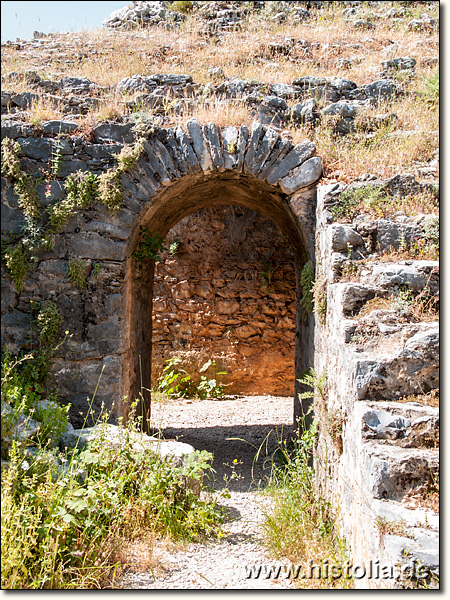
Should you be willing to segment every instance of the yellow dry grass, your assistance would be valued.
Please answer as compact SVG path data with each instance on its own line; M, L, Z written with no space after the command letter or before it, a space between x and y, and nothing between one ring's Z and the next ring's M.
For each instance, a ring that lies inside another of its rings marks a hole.
M375 30L361 31L356 29L342 16L342 8L331 3L329 9L316 12L312 20L295 25L288 21L279 25L270 20L274 7L269 5L266 19L255 13L248 17L242 30L232 31L220 36L205 36L200 33L201 22L192 13L179 30L169 31L156 28L128 31L100 29L89 32L57 34L45 41L39 50L23 52L12 44L2 47L2 71L4 75L32 69L42 76L56 80L66 75L87 77L107 89L99 94L105 98L99 108L86 118L113 119L130 112L124 97L115 96L111 88L125 77L159 73L191 75L195 83L201 85L222 83L223 77L211 78L210 67L220 67L228 79L238 78L266 83L291 83L296 78L308 75L324 77L338 76L348 78L361 86L380 78L381 63L388 58L411 55L417 61L415 78L410 82L400 73L393 75L407 93L389 105L376 107L364 112L363 121L383 113L395 113L397 118L391 125L378 129L372 139L367 139L363 122L354 134L339 138L332 134L332 125L324 120L314 131L289 125L295 143L306 138L315 140L318 154L324 158L324 177L348 182L365 173L372 173L383 179L414 167L416 163L429 161L438 147L439 115L438 105L424 95L424 80L438 72L439 32L435 30L412 31L406 26L411 19L420 17L425 10L421 5L408 8L405 16L398 21L380 19L368 8L362 11L376 26ZM200 101L195 110L177 114L169 101L163 115L164 125L182 124L193 115L201 122L213 121L219 126L249 124L252 120L251 111L241 102L224 102L219 98L211 97ZM30 110L30 117L38 121L63 116L58 108L42 104ZM285 44L288 37L296 41L290 54L279 53L271 47L270 43ZM33 90L25 82L5 84L7 88L19 92ZM438 17L438 3L430 2L425 11L432 17ZM341 59L357 58L351 68L342 67ZM386 2L386 8L402 8L399 2Z

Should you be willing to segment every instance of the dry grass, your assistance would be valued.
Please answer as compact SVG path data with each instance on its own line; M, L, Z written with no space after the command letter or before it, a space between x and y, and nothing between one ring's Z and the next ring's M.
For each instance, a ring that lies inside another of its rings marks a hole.
M430 391L430 392L418 395L410 395L399 398L398 402L404 403L413 402L417 402L426 406L439 407L439 389L434 389Z
M355 133L340 139L333 135L331 124L325 120L314 130L289 126L295 144L306 137L315 140L318 154L324 158L324 178L349 181L368 172L384 179L414 167L416 163L430 161L438 145L439 117L438 106L424 94L424 78L432 76L439 67L428 62L439 53L439 32L435 30L423 32L409 30L406 24L426 11L423 5L409 7L405 16L397 22L379 19L367 9L361 9L376 25L376 30L359 31L342 17L342 8L333 3L325 10L316 12L310 21L296 25L286 22L280 25L269 20L276 7L267 2L267 15L250 14L241 31L232 31L220 36L205 36L200 33L201 24L192 13L178 31L168 31L155 28L130 31L113 31L105 29L69 34L56 34L44 41L39 50L18 50L13 44L2 48L2 71L4 75L32 69L42 76L56 80L65 75L83 76L108 89L99 93L105 99L91 115L101 120L112 119L130 113L125 101L132 98L116 97L107 90L124 78L136 74L147 75L157 73L188 73L197 84L220 84L225 78L211 78L210 67L221 67L228 78L252 79L262 83L292 83L293 79L307 75L326 77L342 76L362 85L380 78L381 61L398 56L411 56L417 59L415 80L407 81L403 73L393 74L407 94L392 103L365 111L359 127ZM169 101L165 110L160 109L154 112L165 126L183 124L193 113L202 122L212 121L221 126L247 124L253 120L249 109L242 102L224 102L215 97L202 100L196 110L174 111ZM371 139L367 139L365 123L377 114L395 113L397 118L391 125L379 128ZM38 121L62 116L57 107L40 105L31 109L29 117ZM270 43L286 44L287 37L296 41L291 51L285 54L271 48ZM33 90L24 81L17 83L7 83L6 87L18 92ZM425 8L432 18L438 16L438 2ZM343 67L340 60L358 57L352 68ZM401 8L400 2L388 2L386 8Z

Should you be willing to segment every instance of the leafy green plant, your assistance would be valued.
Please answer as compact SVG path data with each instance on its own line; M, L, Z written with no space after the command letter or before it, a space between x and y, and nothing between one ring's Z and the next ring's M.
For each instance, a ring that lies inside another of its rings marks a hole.
M161 262L161 253L168 249L164 246L164 238L157 232L153 233L146 227L140 226L140 238L137 247L133 253L133 256L141 263L145 262L148 259Z
M224 514L209 495L201 497L192 489L196 483L200 489L203 477L210 469L211 455L205 451L194 453L183 466L177 467L148 450L137 449L133 442L137 426L133 411L127 426L119 425L118 445L109 441L106 430L99 424L99 435L81 451L76 449L68 454L53 455L38 453L35 457L26 455L14 444L10 453L10 466L2 480L2 546L5 558L2 562L2 587L8 589L84 589L110 587L125 565L116 551L135 539L153 539L158 536L178 540L198 540L218 533Z
M216 372L212 378L205 375L200 375L200 381L197 385L196 394L201 398L218 398L223 397L225 390L225 384L222 384L217 381L217 376L226 375L225 371L220 372ZM215 361L209 360L200 368L199 373L203 373L212 367L215 369Z
M1 158L2 160L1 173L13 183L13 188L18 197L18 203L26 215L35 218L40 218L40 209L37 196L36 184L31 177L22 171L20 160L20 156L22 151L19 143L9 138L3 138L1 148Z
M156 391L168 397L174 397L192 398L196 397L204 399L209 398L219 398L224 395L225 385L221 383L217 380L217 376L226 375L225 371L215 373L216 361L210 360L203 364L199 371L200 376L198 384L196 384L193 377L181 366L182 361L180 357L175 357L166 361L157 385ZM211 368L214 369L214 375L210 376L204 374Z
M41 250L52 250L54 243L54 239L51 233L47 232L34 218L25 215L25 221L21 233L23 246L28 253L31 261L37 263L39 260L37 253Z
M27 445L40 444L47 447L56 445L61 434L67 428L69 405L63 407L57 402L57 393L46 390L46 384L51 366L53 354L66 339L64 339L52 349L47 345L18 358L12 357L6 349L2 354L2 417L5 417L5 423L2 423L2 457L7 459L12 440L16 437L14 433L15 427L29 419L37 420L40 424L39 428L31 440L26 440Z
M181 397L193 397L195 388L190 375L185 369L181 367L181 357L175 357L165 361L166 363L162 370L162 373L157 386L157 391L168 397L174 396Z
M51 227L53 228L54 232L59 232L66 226L69 221L71 217L75 215L75 205L72 197L69 196L64 199L51 205L46 209L49 215Z
M82 259L74 258L68 261L68 277L72 284L76 287L81 290L85 287L86 283L86 263Z

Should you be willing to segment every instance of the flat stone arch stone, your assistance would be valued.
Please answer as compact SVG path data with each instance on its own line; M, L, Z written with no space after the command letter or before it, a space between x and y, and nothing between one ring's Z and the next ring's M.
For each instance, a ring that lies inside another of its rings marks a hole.
M259 123L254 123L250 131L244 126L239 128L227 127L221 130L212 123L202 126L193 118L187 124L188 134L180 127L175 130L159 129L144 142L145 151L133 171L123 176L124 196L124 209L135 214L125 252L126 270L124 296L125 311L122 368L122 390L124 398L141 398L141 409L145 423L150 418L151 396L152 307L154 263L140 265L133 256L139 241L141 227L147 227L149 231L165 236L177 222L200 209L229 204L242 206L255 211L272 220L278 227L293 251L296 273L297 321L296 325L295 362L296 396L300 389L297 380L300 374L313 365L313 335L314 317L305 314L300 307L302 292L300 281L301 269L307 260L314 261L316 190L316 184L321 175L321 158L315 156L315 145L308 140L295 146L276 131ZM299 402L294 402L294 418L303 413ZM118 412L127 413L126 404Z

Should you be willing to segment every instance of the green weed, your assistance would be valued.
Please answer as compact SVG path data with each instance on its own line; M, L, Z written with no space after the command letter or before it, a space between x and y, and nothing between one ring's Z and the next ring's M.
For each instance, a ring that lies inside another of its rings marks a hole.
M347 559L344 542L337 532L336 516L332 506L317 490L315 472L312 465L318 432L318 423L314 420L310 428L305 430L289 441L281 440L279 445L282 463L274 465L271 484L267 491L273 497L273 507L266 513L264 525L265 542L269 550L278 558L286 558L295 565L302 565L302 570L306 572L311 561L323 569L324 564L344 565ZM297 588L352 588L352 580L343 578L335 579L331 576L315 579L305 579L299 578L294 581Z

